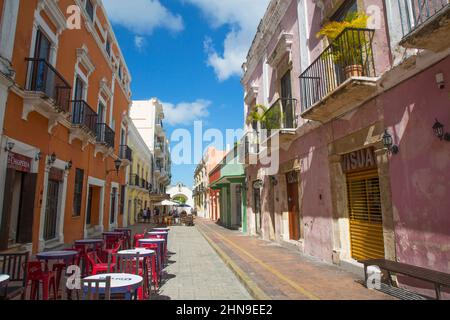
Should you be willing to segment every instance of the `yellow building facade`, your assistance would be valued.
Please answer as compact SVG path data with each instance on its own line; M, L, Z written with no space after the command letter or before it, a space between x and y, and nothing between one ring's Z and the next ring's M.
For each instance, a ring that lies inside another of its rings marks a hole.
M132 121L129 121L129 136L128 145L133 154L132 158L132 162L128 169L127 179L125 211L126 223L128 225L133 225L142 220L142 211L149 207L152 211L153 210L150 199L150 192L153 187L153 154L147 146Z

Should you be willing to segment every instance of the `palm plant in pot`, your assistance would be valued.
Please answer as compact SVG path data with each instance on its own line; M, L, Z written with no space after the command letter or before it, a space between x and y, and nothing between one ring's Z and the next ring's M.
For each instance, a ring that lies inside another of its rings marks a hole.
M276 129L280 129L280 125L282 122L283 115L279 106L276 106L270 109L263 105L258 104L253 107L249 113L247 117L247 124L254 122L261 123L261 128L269 130Z
M324 53L323 59L327 60L331 59L335 66L343 67L346 79L355 76L365 76L365 67L371 54L370 37L365 30L367 26L368 17L365 13L355 12L350 14L342 21L333 21L328 23L318 32L317 37L327 37L330 45Z

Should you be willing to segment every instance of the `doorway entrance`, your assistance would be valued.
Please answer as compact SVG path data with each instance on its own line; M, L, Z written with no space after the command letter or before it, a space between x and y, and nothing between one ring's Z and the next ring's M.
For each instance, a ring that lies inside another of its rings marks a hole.
M289 239L297 241L301 239L300 228L300 218L299 203L298 180L298 173L294 171L287 174L287 193L288 201L289 223Z
M5 250L17 244L26 244L32 242L32 235L34 212L35 195L37 180L37 174L30 172L32 159L9 151L5 183L4 196L2 216L0 228L0 250Z
M51 168L49 174L47 186L46 207L45 211L44 230L44 240L46 241L53 240L57 238L58 225L58 215L60 199L60 186L63 181L64 177L64 173L61 169Z
M254 187L253 192L253 196L254 204L253 209L254 207L255 221L255 232L259 235L261 235L261 226L262 222L261 215L261 198L260 189Z
M381 201L381 197L378 172L377 169L373 169L352 173L347 173L347 179L348 201L349 212L350 234L351 250L352 258L356 260L375 259L385 257L383 231Z

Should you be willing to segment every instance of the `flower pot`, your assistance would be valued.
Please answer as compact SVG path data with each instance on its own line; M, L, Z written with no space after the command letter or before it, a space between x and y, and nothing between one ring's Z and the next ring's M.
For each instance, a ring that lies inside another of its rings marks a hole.
M359 77L363 76L363 66L358 64L356 64L352 65L346 66L344 70L345 70L346 79L348 79L352 77Z

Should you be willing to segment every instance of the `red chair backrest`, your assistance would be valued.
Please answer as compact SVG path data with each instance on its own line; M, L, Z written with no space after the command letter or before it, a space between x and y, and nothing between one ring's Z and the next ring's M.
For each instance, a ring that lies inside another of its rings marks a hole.
M154 239L165 239L163 235L159 235L159 234L157 235L149 235L149 238Z
M42 262L38 261L30 261L32 262L27 262L25 265L26 274L26 278L29 280L39 280L39 278L43 275Z
M145 233L141 234L135 234L134 239L134 241L135 247L139 247L139 241L140 239L144 239L145 237Z
M158 248L158 244L154 243L142 243L139 247L147 249L156 250Z

